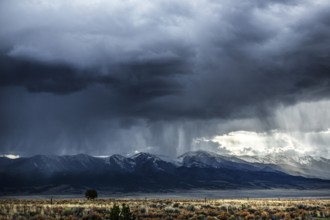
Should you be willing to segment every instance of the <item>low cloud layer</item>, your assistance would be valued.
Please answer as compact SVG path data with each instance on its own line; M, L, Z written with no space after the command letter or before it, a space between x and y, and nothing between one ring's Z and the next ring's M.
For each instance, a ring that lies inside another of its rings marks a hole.
M137 150L145 150L174 155L194 148L195 138L208 138L235 131L268 132L275 129L282 129L289 133L293 130L301 132L321 131L311 122L295 128L294 122L286 127L280 126L282 111L289 111L290 107L310 102L317 106L329 97L330 81L329 50L330 28L330 3L321 0L285 1L276 0L228 1L139 1L65 1L33 0L13 1L5 0L0 3L0 84L1 120L0 154L19 153L23 154L50 153L62 154L84 152L98 155L110 153L128 153ZM215 143L208 142L203 148L213 148ZM321 128L327 130L327 125L321 121Z

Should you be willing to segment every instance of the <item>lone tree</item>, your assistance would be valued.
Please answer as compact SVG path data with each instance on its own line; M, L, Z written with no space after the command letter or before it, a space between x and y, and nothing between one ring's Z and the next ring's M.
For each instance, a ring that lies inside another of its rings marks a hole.
M88 189L87 191L86 189L85 196L87 199L94 199L98 197L98 194L96 190L94 189Z

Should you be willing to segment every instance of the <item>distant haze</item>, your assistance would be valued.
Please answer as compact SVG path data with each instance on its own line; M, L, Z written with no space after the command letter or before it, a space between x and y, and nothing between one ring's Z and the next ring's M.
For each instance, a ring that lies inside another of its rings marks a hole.
M218 1L206 0L188 1L161 0L157 1L145 0L76 0L72 1L58 0L0 0L0 155L68 154L87 153L92 155L129 154L142 151L172 156L176 156L187 151L201 149L225 154L256 155L278 152L292 154L305 154L330 158L330 7L330 2L325 0L253 0L247 1L225 0Z

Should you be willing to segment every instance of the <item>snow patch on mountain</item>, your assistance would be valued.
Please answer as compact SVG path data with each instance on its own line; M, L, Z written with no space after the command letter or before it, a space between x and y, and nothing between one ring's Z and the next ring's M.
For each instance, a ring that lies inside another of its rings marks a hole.
M21 157L19 155L9 154L2 154L4 155L0 155L0 158L4 157L10 159L17 159Z

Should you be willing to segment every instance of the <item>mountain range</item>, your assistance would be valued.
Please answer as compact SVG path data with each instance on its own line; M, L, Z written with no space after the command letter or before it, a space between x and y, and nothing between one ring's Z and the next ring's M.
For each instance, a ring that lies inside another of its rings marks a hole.
M277 157L271 156L266 157L236 156L221 155L204 151L195 151L183 154L174 160L170 160L163 157L146 153L140 153L127 157L117 154L107 157L95 157L84 154L60 156L37 155L32 157L26 157L15 159L0 157L0 194L8 194L20 192L33 193L74 193L90 187L110 191L120 192L137 191L161 191L187 189L243 189L288 188L309 189L330 188L330 159L308 157L300 158Z

